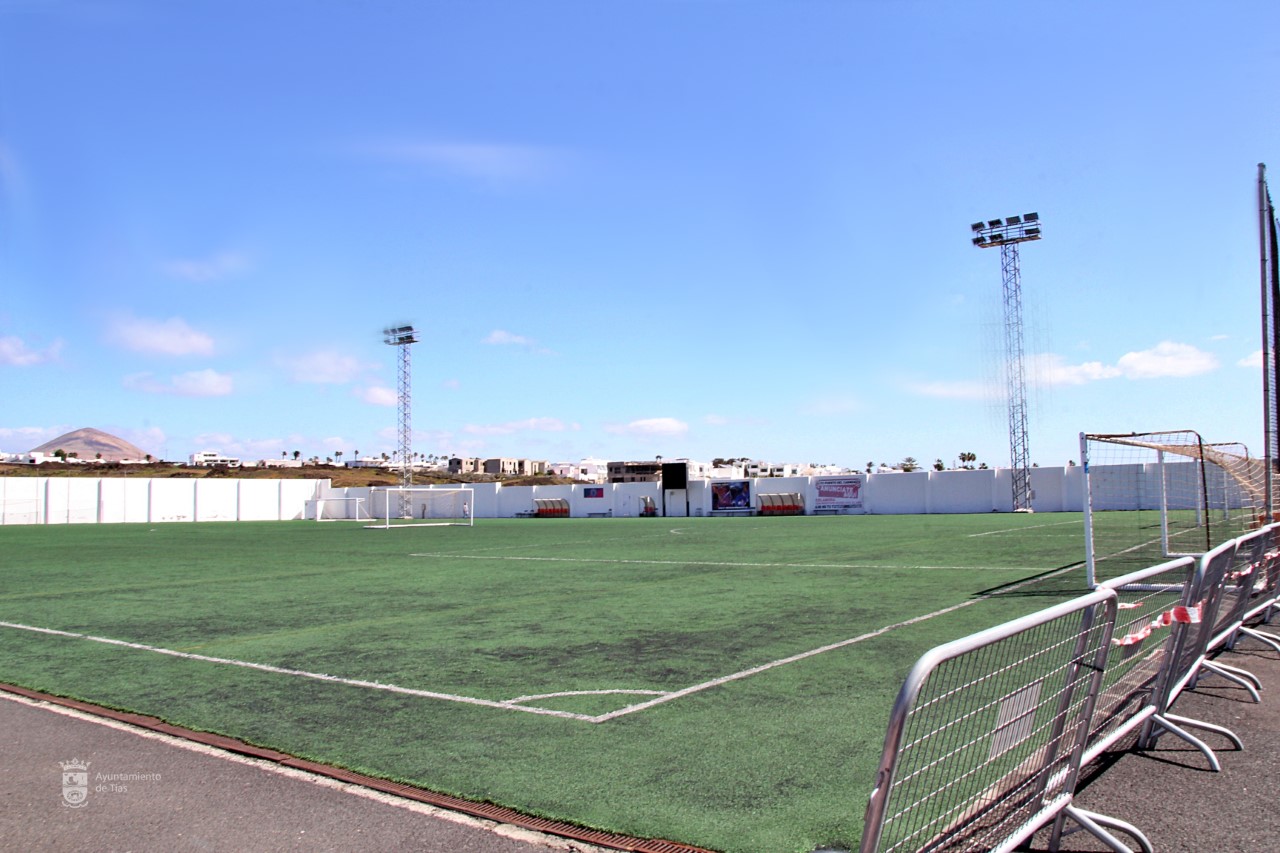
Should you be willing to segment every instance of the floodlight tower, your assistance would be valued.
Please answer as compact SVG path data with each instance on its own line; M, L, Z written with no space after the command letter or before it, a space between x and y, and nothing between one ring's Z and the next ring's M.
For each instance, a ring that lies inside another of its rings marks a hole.
M412 326L384 328L384 343L398 348L399 354L398 385L398 448L396 456L399 460L401 471L401 486L408 488L412 483L412 438L411 415L411 363L409 346L419 341L416 332ZM401 517L407 517L411 512L411 495L403 490L400 494Z
M1033 495L1030 480L1030 467L1020 272L1018 243L1041 239L1041 225L1038 212L972 223L973 244L981 248L1000 247L1003 287L1006 377L1014 511L1031 512Z

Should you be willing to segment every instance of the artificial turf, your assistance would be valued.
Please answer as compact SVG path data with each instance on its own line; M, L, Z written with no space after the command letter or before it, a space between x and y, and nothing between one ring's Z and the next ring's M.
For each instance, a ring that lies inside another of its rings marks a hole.
M809 851L821 846L855 848L892 700L913 661L930 647L1077 594L1083 582L1080 515L802 517L759 519L480 520L475 526L372 531L345 522L0 527L0 622L64 632L56 635L0 626L0 680L146 714L359 771L599 828L731 851ZM554 716L307 677L322 674L493 703L537 695L519 705L573 716ZM864 639L604 719L629 707L865 635ZM94 641L88 636L123 641L198 658ZM269 665L292 673L246 668L226 661Z

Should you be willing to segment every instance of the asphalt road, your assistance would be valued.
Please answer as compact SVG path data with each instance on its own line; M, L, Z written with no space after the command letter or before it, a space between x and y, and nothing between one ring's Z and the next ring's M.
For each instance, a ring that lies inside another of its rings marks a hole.
M429 853L546 853L550 851L596 851L600 848L476 819L287 768L0 692L0 850L17 851L352 851L414 850ZM88 767L69 767L65 778L63 764L76 761Z

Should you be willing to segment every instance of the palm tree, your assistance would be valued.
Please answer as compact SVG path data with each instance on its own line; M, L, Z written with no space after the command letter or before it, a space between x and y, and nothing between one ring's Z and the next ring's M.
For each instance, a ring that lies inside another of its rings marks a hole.
M912 472L918 470L919 466L917 460L913 457L908 456L904 458L898 467L904 472Z
M942 460L938 457L933 465L934 471L945 471L945 465Z
M298 460L300 456L300 451L296 450L295 449L292 453L294 461Z

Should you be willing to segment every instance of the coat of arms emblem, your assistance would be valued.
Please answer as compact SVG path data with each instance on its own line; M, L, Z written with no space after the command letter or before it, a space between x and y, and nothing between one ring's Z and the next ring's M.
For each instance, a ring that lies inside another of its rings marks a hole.
M76 759L59 762L62 769L62 787L63 805L67 807L78 808L87 804L89 776L88 772L89 762Z

